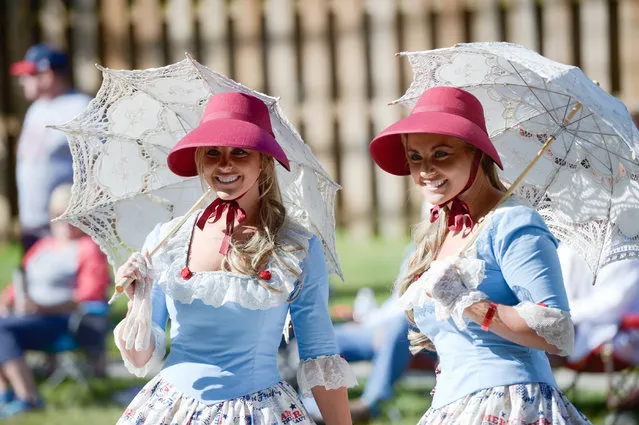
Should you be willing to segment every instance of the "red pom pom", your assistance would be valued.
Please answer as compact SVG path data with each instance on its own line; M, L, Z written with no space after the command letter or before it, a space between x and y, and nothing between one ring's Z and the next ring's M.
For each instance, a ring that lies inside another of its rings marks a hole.
M263 270L259 272L260 279L261 278L267 281L271 279L272 277L272 275L270 271L266 270Z
M181 276L184 280L188 280L192 276L192 272L191 271L188 267L184 267L181 271Z

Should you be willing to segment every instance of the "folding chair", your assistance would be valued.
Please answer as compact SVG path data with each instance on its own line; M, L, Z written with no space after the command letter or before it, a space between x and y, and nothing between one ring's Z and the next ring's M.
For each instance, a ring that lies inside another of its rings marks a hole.
M86 388L88 385L85 375L87 368L83 367L78 356L78 352L82 347L80 336L86 321L90 318L99 329L93 329L89 331L99 333L98 337L105 337L108 326L108 321L109 307L106 301L91 301L82 303L79 310L72 315L69 321L69 333L63 335L56 340L45 352L48 354L55 355L57 362L56 368L46 381L49 386L56 387L66 379L71 378Z

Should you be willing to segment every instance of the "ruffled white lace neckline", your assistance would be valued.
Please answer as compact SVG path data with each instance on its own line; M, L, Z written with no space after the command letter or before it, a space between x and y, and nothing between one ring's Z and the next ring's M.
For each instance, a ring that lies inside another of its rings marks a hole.
M293 269L289 271L271 258L268 262L266 269L272 274L268 284L276 291L270 291L260 284L257 277L224 271L209 271L193 272L188 280L180 274L187 264L188 251L196 218L199 216L199 212L188 219L168 242L164 248L154 259L154 268L159 271L158 284L166 295L179 302L188 304L197 299L210 306L217 307L229 302L236 303L247 309L256 310L266 310L284 303L295 288L297 279L296 274L302 275L301 264L308 251L310 240L313 235L300 227L287 220L279 234L280 240L288 240L302 248L294 251L278 250L278 256ZM162 225L161 234L171 227L179 218Z

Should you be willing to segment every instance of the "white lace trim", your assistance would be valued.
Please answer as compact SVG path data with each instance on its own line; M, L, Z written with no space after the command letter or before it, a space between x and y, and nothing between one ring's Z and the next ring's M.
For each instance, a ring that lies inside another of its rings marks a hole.
M568 312L559 309L542 306L529 302L523 302L513 307L525 321L527 325L550 344L558 348L561 356L568 356L573 353L575 337L573 323Z
M222 271L193 272L188 280L182 279L181 272L186 265L188 250L195 221L199 214L195 212L170 240L164 250L153 258L154 268L159 271L158 284L167 296L187 305L197 299L208 305L218 307L229 302L236 303L247 309L256 310L266 310L286 302L297 281L296 273L302 274L301 263L307 254L310 240L313 235L288 220L279 232L279 240L303 248L291 251L278 248L278 257L293 269L295 273L283 267L271 258L268 263L266 269L271 272L271 279L266 283L277 291L270 291L261 285L257 277ZM163 225L160 233L164 234L177 219Z
M141 367L135 367L126 354L126 352L121 345L119 335L124 322L123 320L114 328L115 343L121 354L126 369L132 374L138 377L144 377L151 372L160 368L166 354L166 334L160 327L154 324L151 325L151 331L155 346L152 355L145 365Z
M435 285L446 278L445 273L446 265L452 261L464 287L470 291L475 290L485 277L485 261L467 256L461 257L450 257L440 260L433 261L430 268L415 282L411 284L404 294L398 299L398 305L406 311L423 305L427 303L433 304L434 300L427 294L431 292Z
M312 397L311 388L318 386L323 386L328 390L342 388L340 387L351 388L357 386L357 380L347 361L339 355L332 355L328 356L322 356L315 358L302 361L298 370L297 377L299 387L301 392L304 397Z
M489 299L487 295L481 291L473 290L462 296L458 299L451 313L451 317L458 328L458 329L464 331L467 327L467 323L464 317L464 310L474 304L481 301Z

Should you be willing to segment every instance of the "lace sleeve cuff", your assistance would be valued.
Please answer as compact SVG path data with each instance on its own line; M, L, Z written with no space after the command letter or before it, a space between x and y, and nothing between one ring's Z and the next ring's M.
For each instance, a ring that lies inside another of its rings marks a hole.
M297 378L299 387L304 397L312 397L311 388L318 386L322 386L329 390L343 387L350 388L357 385L357 380L346 360L339 355L330 355L311 359L303 360L298 371Z
M523 302L513 307L524 320L526 324L548 343L558 348L561 356L568 356L573 353L575 336L573 323L568 312L555 308L546 307L529 302Z
M163 361L166 354L166 333L158 326L152 323L151 328L154 345L153 353L147 363L141 367L136 367L127 356L126 352L121 345L119 335L124 322L123 320L114 328L115 344L120 352L126 368L130 373L138 377L145 377L150 372L159 368Z

